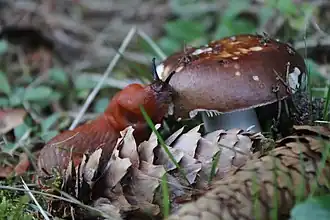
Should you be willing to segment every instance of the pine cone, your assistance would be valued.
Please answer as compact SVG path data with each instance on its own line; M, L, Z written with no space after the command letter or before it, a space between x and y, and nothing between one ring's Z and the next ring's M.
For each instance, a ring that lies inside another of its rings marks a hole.
M187 176L183 177L158 142L156 135L152 133L148 141L143 142L137 147L133 135L133 128L129 127L122 132L122 136L118 141L113 153L110 157L105 158L100 149L84 157L81 163L76 165L71 162L66 170L61 189L85 203L94 203L94 207L101 208L108 207L108 215L113 216L120 214L128 215L134 213L135 216L148 210L152 217L160 214L160 209L162 193L159 186L165 173L169 184L172 210L176 210L183 205L178 201L183 197L190 202L192 198L192 189L206 189L209 183L214 156L218 152L219 158L214 174L213 179L221 179L231 171L245 164L252 156L252 151L258 141L266 139L259 133L252 133L237 129L233 129L228 131L220 130L201 136L200 125L184 133L184 126L165 140L171 153ZM53 204L53 210L58 209L59 205ZM157 125L157 129L161 126Z
M275 213L278 219L288 219L291 208L293 207L297 198L306 198L310 192L314 190L314 187L327 189L327 182L330 180L329 157L323 163L322 154L328 144L330 136L330 132L328 128L323 127L299 126L295 126L295 135L284 138L276 142L276 148L265 155L261 156L256 155L254 159L249 161L230 175L219 181L213 183L212 189L195 201L187 204L180 208L178 212L169 217L168 220L209 219L235 220L242 219L246 220L253 219L271 219L271 215Z

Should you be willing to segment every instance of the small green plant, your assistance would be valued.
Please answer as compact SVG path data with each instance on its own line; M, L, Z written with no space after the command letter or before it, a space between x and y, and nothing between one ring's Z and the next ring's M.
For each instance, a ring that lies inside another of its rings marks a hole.
M16 220L20 219L25 220L30 220L34 219L31 214L26 211L30 200L28 196L26 195L21 196L17 197L18 196L13 196L9 193L7 193L4 191L0 191L1 198L0 207L0 220Z

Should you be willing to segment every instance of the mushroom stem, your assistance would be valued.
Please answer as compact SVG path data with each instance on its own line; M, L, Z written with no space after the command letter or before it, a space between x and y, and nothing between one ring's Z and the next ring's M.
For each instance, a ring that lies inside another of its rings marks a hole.
M259 122L255 109L251 108L251 109L226 113L215 116L212 117L208 116L206 112L201 112L206 132L211 132L220 129L224 129L226 130L234 128L240 128L245 130L250 127L255 126L249 130L256 132L260 132L261 128Z

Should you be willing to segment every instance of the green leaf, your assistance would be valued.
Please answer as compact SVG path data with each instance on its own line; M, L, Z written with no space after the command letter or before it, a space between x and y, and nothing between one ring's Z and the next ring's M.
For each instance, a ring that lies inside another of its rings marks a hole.
M258 26L263 27L266 23L271 18L275 13L275 12L274 8L270 7L262 7L259 12L258 15L260 23L260 25Z
M90 93L90 91L88 90L81 90L77 91L77 95L76 93L77 98L85 100L87 98Z
M291 16L296 15L298 11L297 7L293 2L292 0L268 0L265 2L267 6L276 8L283 14L281 15L287 16Z
M243 0L239 1L239 3L235 1L230 1L229 4L226 9L224 13L221 17L221 20L224 21L229 22L227 21L232 20L243 11L247 9L246 8L250 7L250 1L246 0Z
M172 37L178 40L179 41L183 41L181 42L183 45L184 41L189 42L194 40L204 35L205 33L205 28L203 24L196 22L184 20L174 20L176 21L167 22L165 25L165 29L170 37Z
M15 147L15 143L9 142L7 142L7 143L1 146L0 147L1 151L7 155L8 155L8 152L11 152L9 151Z
M14 128L14 134L16 139L18 140L30 129L29 126L28 126L24 123Z
M1 71L0 72L0 91L6 94L7 95L9 95L11 92L10 83L9 85L8 79L5 73Z
M53 80L53 81L63 85L67 85L68 83L68 76L66 72L61 69L57 68L53 68L49 70L49 75L51 80Z
M8 43L4 40L0 40L0 55L5 54L3 53L7 52L8 48Z
M292 0L278 0L277 3L277 8L279 9L282 14L291 16L297 14L298 10L296 5L294 4Z
M305 17L301 16L294 18L292 17L289 19L288 20L290 27L291 27L296 30L302 30L304 29L306 24L306 20Z
M64 94L62 94L56 91L52 90L51 94L48 96L47 101L56 101L62 98ZM42 100L40 101L45 101L43 100Z
M41 135L41 139L46 142L50 141L50 140L58 134L59 134L59 132L55 130L51 130L51 131L46 132Z
M89 77L84 75L81 75L76 77L74 83L76 88L80 90L85 89L91 89L95 87L97 83L96 81L91 81Z
M309 72L311 76L322 76L322 75L319 70L319 66L314 60L307 58L306 57L305 61L307 69Z
M41 128L43 133L48 131L55 122L58 121L61 115L60 113L55 113L53 114L46 119L41 122Z
M215 32L214 39L219 39L230 36L232 35L232 31L230 27L227 25L221 24L223 25L219 25Z
M308 220L313 219L322 220L326 220L330 219L330 195L324 195L326 196L314 197L308 199L304 202L296 205L291 211L291 220Z
M6 98L0 97L0 108L9 107L9 100Z
M51 95L53 91L50 87L44 86L40 86L38 87L34 87L26 89L24 97L24 100L29 101L38 101L47 99Z
M217 39L234 35L242 34L255 33L257 28L255 24L248 20L241 18L237 19L235 19L229 22L223 23L222 24L217 27L219 28L215 31L215 35L214 38Z
M13 92L9 97L10 106L14 107L15 106L21 105L22 104L25 91L26 90L22 87L19 87L15 88Z
M182 41L181 43L177 40L173 38L169 37L163 37L159 39L158 44L161 49L168 55L178 51L182 49Z
M299 8L301 13L297 16L290 16L290 18L288 19L290 26L294 29L300 31L298 30L303 30L305 27L307 22L310 22L306 20L306 17L310 17L310 16L316 8L317 7L312 4L305 3Z

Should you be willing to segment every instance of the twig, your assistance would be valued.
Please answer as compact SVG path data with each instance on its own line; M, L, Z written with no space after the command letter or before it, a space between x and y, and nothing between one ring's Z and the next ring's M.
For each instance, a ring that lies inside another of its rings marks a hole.
M107 69L104 73L103 77L98 83L86 100L78 115L73 122L70 127L69 130L71 130L75 128L79 122L81 118L86 111L90 104L93 100L97 94L101 87L104 81L109 75L110 74L117 63L122 54L125 50L128 45L135 34L136 30L135 26L131 28L131 29L123 41L122 44L119 49L118 52L110 63Z
M50 219L44 210L40 205L28 187L22 177L21 176L21 180L23 184L24 189L25 189L30 197L34 202L38 208L40 212L44 218L46 220L50 220Z
M32 131L32 130L33 129L29 128L18 141L8 152L10 155L14 155L13 154L17 149L23 145L23 143L29 136Z
M138 79L134 79L130 80L131 79L123 80L119 80L112 77L108 77L110 78L104 80L104 84L107 85L112 88L122 89L128 85L134 83L142 83L142 81ZM91 81L95 82L99 82L102 78L103 77L101 74L93 73L81 72L82 73L79 73L79 77L85 77Z
M103 217L105 217L109 219L117 220L121 220L121 218L117 217L115 213L112 212L108 213L110 212L105 213L105 212L97 208L87 205L84 204L78 200L66 193L62 191L58 191L64 196L59 196L51 194L38 191L34 190L29 190L16 187L6 186L0 184L0 189L5 190L12 190L26 192L31 191L29 192L45 196L52 198L61 200L69 203L78 205L79 206L88 210L95 211L103 215Z

